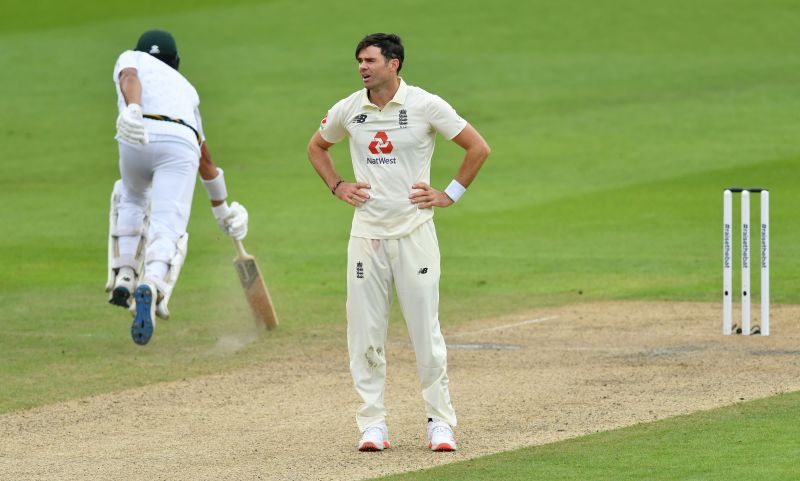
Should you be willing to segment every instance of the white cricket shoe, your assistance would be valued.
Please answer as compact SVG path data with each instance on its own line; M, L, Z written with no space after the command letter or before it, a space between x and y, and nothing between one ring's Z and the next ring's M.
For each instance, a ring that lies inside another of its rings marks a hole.
M109 299L110 304L126 308L130 308L131 299L135 286L136 279L135 274L133 269L129 267L121 267L116 276L114 286Z
M377 425L366 428L363 433L358 447L359 451L366 452L382 451L382 450L391 448L388 438L388 429L385 423L382 423Z
M433 451L455 451L457 447L454 437L453 431L450 425L444 422L436 420L428 422L427 428L429 443L429 448Z
M170 313L167 304L168 300L164 293L165 293L167 286L162 279L148 278L147 282L151 283L156 289L158 293L156 304L156 310L155 312L158 317L165 320L169 319Z
M156 306L156 314L160 319L168 320L170 316L167 304L160 299Z
M131 328L131 335L133 340L136 344L143 345L148 343L153 334L155 326L155 310L157 299L157 288L151 283L146 281L138 285L134 291L135 307L135 316Z

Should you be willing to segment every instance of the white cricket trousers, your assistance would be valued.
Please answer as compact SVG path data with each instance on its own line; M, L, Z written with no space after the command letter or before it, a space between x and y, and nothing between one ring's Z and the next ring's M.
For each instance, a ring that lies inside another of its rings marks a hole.
M145 273L140 277L163 278L167 271L170 261L176 254L178 239L185 234L189 219L199 159L196 149L180 141L152 141L146 145L134 145L119 141L119 165L123 183L123 189L118 214L118 226L142 226L148 199L150 204L150 222L147 237ZM134 256L139 242L139 235L119 237L120 256Z
M400 304L415 352L420 383L428 417L439 419L455 427L457 420L450 398L447 372L447 352L438 317L440 266L440 254L433 220L422 225L409 235L399 239L373 239L350 237L348 249L347 298L347 333L351 372L355 387L363 402L357 412L356 420L361 431L385 421L384 395L386 372L385 346L392 293L395 286Z

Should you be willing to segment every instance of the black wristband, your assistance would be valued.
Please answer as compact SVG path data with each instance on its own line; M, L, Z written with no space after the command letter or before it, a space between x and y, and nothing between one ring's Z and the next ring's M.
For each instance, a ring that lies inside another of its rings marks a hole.
M340 184L344 182L343 179L339 179L336 183L331 190L331 192L334 196L336 190L340 185Z

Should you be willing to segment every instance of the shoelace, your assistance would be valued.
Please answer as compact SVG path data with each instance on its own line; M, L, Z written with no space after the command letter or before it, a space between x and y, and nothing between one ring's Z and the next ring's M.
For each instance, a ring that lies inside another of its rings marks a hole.
M441 424L434 424L431 429L431 437L438 434L443 435L450 437L452 436L452 431L448 426Z
M377 434L377 437L381 440L385 439L384 438L384 434L383 429L377 426L367 428L364 432L363 437L365 438L370 437L374 434Z

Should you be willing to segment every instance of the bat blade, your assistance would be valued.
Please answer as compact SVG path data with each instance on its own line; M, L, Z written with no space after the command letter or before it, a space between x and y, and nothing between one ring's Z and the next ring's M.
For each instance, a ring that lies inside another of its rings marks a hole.
M244 252L243 248L239 250L239 255L234 259L234 263L239 279L256 322L268 329L272 329L278 326L278 321L276 313L262 274L254 257ZM241 246L240 242L237 247Z

